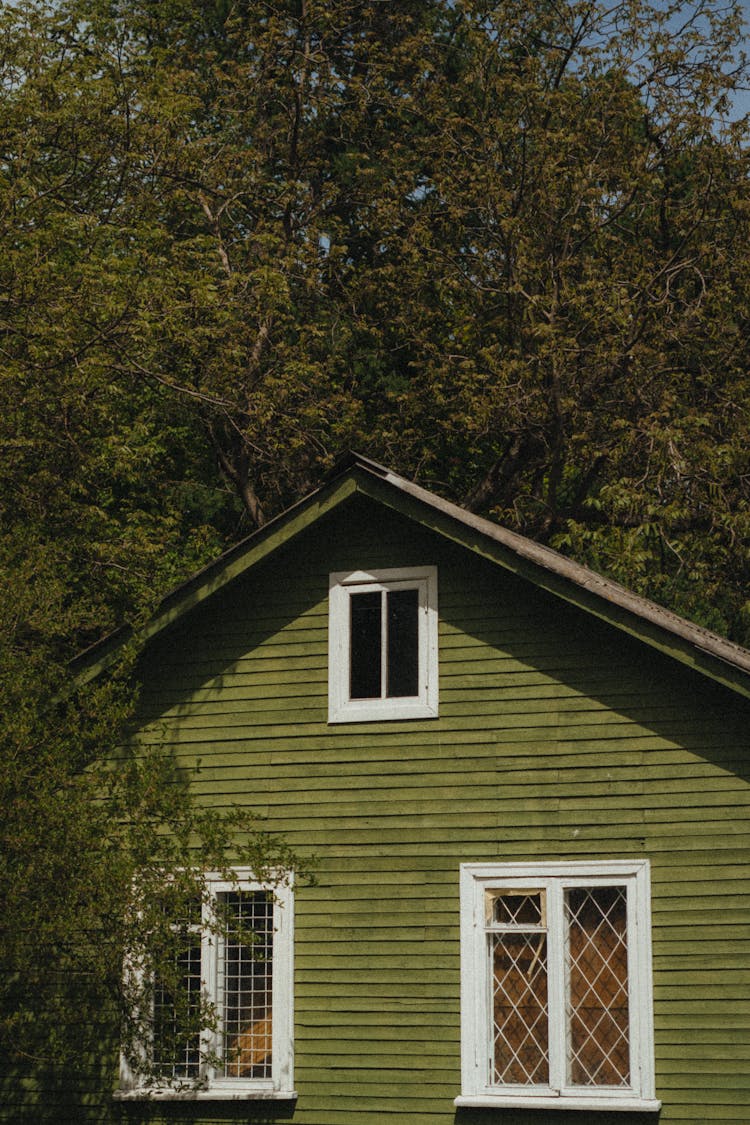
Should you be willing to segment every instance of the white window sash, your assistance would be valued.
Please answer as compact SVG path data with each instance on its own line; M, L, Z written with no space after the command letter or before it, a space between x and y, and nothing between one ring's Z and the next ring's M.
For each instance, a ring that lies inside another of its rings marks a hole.
M293 1082L292 1063L293 1012L292 1005L293 959L292 933L293 929L293 898L290 885L283 885L276 888L252 880L247 871L244 878L238 878L237 882L214 878L210 879L211 897L214 902L220 894L235 891L268 891L273 894L272 1001L272 1075L270 1079L236 1077L219 1074L212 1067L208 1073L209 1085L216 1090L237 1091L268 1091L291 1090ZM212 1036L210 1032L207 1044L210 1050L219 1053L222 1045L224 996L218 992L218 959L217 940L221 940L221 935L208 932L205 927L203 936L206 959L206 979L219 1014L217 1029Z
M536 1105L552 1108L572 1107L656 1109L659 1104L654 1097L651 961L649 914L650 893L648 860L530 864L464 864L461 869L461 974L462 1094L456 1101L456 1105ZM564 901L566 889L587 887L626 886L630 1072L630 1087L574 1086L566 1084L569 1033L566 998L566 931ZM492 965L488 935L503 929L486 924L484 911L485 891L495 889L540 889L547 893L547 930L549 1033L549 1085L492 1085Z
M205 877L209 898L201 906L201 984L205 996L215 1004L219 1018L216 1031L204 1030L201 1036L202 1054L221 1054L224 998L218 991L218 942L223 938L214 925L214 903L222 893L264 891L273 895L272 1007L272 1077L264 1079L226 1076L217 1072L216 1068L202 1065L198 1089L189 1083L181 1090L166 1083L150 1086L141 1085L123 1057L121 1061L121 1087L116 1096L123 1100L146 1097L158 1100L186 1099L195 1100L230 1100L246 1098L284 1099L297 1097L293 1085L293 935L294 919L293 878L291 873L279 873L280 882L271 885L255 880L249 868L236 868L230 880L220 873L208 872Z
M336 572L329 575L329 723L394 720L437 717L438 711L437 581L437 567L425 566L371 571ZM387 593L406 589L416 589L418 593L417 635L419 690L418 695L402 697L387 697ZM381 592L380 622L381 640L380 652L381 672L380 698L350 699L351 652L350 647L351 612L350 601L352 594Z

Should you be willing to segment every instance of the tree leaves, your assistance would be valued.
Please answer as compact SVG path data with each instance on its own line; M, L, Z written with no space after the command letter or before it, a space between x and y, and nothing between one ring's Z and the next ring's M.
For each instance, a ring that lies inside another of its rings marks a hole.
M95 891L108 864L123 861L117 895L151 845L157 820L179 823L158 757L116 792L144 843L117 834L109 852L95 846L102 820L82 780L116 740L128 713L127 698L96 694L56 710L66 659L122 622L144 620L161 593L314 486L342 448L353 445L472 508L558 547L701 623L747 641L750 525L748 330L750 291L746 125L727 112L744 66L738 49L739 5L626 2L517 3L510 0L284 0L272 6L240 2L21 0L0 13L0 444L4 453L0 488L4 702L8 715L2 787L25 895L44 869L57 873L68 832ZM72 883L39 930L63 937L78 894ZM49 844L33 860L29 799L38 804ZM101 926L121 917L121 902L102 896Z

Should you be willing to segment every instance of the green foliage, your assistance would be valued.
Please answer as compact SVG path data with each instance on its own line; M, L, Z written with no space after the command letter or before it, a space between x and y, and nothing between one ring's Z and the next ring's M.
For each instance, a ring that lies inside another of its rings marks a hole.
M195 5L81 0L47 6L29 1L6 9L2 18L3 116L3 405L21 487L32 505L64 475L77 495L58 497L39 514L46 535L68 529L73 503L78 547L107 587L91 616L91 634L124 614L133 586L160 588L227 538L262 522L311 486L344 445L357 445L476 508L616 574L636 588L742 639L747 576L747 441L748 202L745 125L728 117L732 89L741 79L738 8L721 4L444 2L421 1Z
M58 575L24 572L19 565L20 585L4 588L0 607L5 643L0 654L0 677L4 717L0 748L0 799L4 811L0 828L0 944L3 972L0 982L0 1051L6 1072L43 1074L55 1089L70 1069L100 1055L105 1038L121 1027L123 1047L132 1054L143 1039L143 1003L134 1004L134 983L123 975L125 960L147 966L151 975L140 978L141 992L155 972L167 979L179 938L169 924L186 902L205 895L204 872L245 864L271 883L301 864L283 843L267 834L248 809L224 813L196 808L190 797L190 778L163 749L131 745L123 735L134 704L130 673L136 645L125 651L118 674L70 692L66 670L53 659L53 644L40 640L66 596ZM191 1013L196 1022L207 1017L204 1004ZM28 625L20 632L16 624L22 617ZM113 1063L117 1046L110 1042ZM35 595L44 590L45 603Z
M537 0L281 0L272 7L235 0L198 4L184 0L16 0L0 12L0 472L0 561L4 734L0 794L6 814L0 908L13 988L65 964L86 967L111 997L122 944L125 888L150 855L160 872L185 861L185 841L212 838L162 758L133 758L109 773L100 765L119 738L132 701L118 681L62 697L65 661L123 621L138 626L165 590L317 483L340 449L351 444L485 514L558 547L666 604L741 641L750 638L750 466L748 462L750 254L746 124L729 117L732 90L741 80L739 5ZM41 984L50 1019L26 998L5 1029L6 1043L71 1030ZM61 880L73 852L80 868Z

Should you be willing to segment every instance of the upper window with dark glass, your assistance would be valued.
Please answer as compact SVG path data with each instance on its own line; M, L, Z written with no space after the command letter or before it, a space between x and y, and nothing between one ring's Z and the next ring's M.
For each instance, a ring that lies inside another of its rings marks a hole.
M434 717L437 713L437 575L435 567L363 571L331 574L329 632L329 722Z

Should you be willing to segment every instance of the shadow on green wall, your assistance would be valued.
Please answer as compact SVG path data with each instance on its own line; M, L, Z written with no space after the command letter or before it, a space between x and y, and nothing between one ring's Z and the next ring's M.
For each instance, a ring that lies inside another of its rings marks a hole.
M202 1125L219 1125L219 1123L232 1122L236 1125L268 1125L293 1119L296 1105L294 1101L271 1102L267 1101L245 1102L176 1101L157 1103L135 1102L119 1103L119 1113L114 1117L119 1125L189 1125L193 1122L198 1122Z
M590 1111L563 1111L538 1109L520 1110L516 1109L460 1108L455 1112L454 1125L557 1125L618 1125L658 1125L660 1113L654 1113Z

